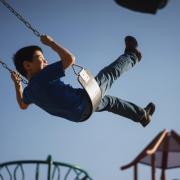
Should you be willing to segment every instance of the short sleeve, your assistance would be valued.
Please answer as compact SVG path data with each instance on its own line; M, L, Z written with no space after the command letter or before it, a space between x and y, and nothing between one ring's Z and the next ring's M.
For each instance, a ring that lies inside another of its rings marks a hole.
M23 102L28 105L32 103L30 97L29 98L28 93L26 87L23 92Z
M58 62L53 63L47 66L38 74L36 78L38 78L40 81L45 82L55 80L64 76L65 76L65 72L63 66L62 61L58 61Z

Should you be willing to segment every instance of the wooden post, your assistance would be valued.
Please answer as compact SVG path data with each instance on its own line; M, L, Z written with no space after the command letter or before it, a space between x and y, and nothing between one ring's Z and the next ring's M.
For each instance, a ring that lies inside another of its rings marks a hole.
M134 167L134 180L138 180L138 164L135 164Z
M162 169L161 174L161 180L166 180L165 171L165 169Z
M151 161L152 171L151 172L152 180L156 180L156 174L155 161L155 154L152 154L151 157Z
M162 156L162 167L161 176L161 180L165 180L166 178L165 170L167 169L168 163L168 154L169 156L168 152L169 142L170 135L169 132L167 138L166 136L166 141L164 142Z

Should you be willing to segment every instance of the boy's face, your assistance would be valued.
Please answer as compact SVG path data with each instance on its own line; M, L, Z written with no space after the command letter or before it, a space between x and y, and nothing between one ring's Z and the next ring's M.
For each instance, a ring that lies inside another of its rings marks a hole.
M30 63L29 61L27 67L26 65L26 70L32 75L34 75L40 71L45 67L48 65L48 64L43 55L41 51L37 50L37 52L36 50L33 56L33 59Z

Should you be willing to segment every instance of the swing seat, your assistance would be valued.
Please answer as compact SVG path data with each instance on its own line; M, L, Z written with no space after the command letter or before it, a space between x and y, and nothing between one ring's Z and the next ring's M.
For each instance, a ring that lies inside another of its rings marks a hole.
M89 118L94 111L95 111L99 104L101 100L101 90L93 75L92 76L91 72L86 69L82 68L82 69L79 73L77 77L78 81L85 90L87 93L90 101L90 105L91 105L85 112L83 115L82 119L83 121Z

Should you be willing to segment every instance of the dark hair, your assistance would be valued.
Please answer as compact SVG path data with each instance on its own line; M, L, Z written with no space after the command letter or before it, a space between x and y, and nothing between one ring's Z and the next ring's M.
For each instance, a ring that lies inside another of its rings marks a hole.
M33 45L31 46L24 47L20 49L14 54L13 59L14 64L16 69L22 76L27 77L26 74L26 72L24 68L23 63L24 61L28 61L31 62L33 58L33 56L35 52L36 51L38 50L42 52L43 53L42 49L38 46Z

